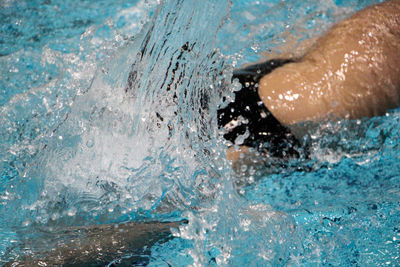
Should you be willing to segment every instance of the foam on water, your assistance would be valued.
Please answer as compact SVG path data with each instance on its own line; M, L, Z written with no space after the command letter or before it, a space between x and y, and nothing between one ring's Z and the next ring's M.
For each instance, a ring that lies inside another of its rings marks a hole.
M369 264L373 265L396 264L399 260L399 163L399 116L397 110L383 117L351 122L327 122L311 130L306 141L311 148L311 161L291 162L294 168L281 169L267 164L254 170L249 166L242 170L243 175L235 174L225 156L226 145L216 127L216 112L224 95L228 100L237 86L229 82L233 68L247 62L258 60L261 52L271 50L276 54L288 52L293 46L287 37L293 35L294 47L302 40L320 34L334 22L374 1L329 1L320 5L318 1L183 1L143 1L108 4L105 13L88 11L102 7L87 3L87 24L72 23L82 19L79 12L59 21L52 13L61 2L46 7L56 25L74 25L71 30L52 31L56 26L34 29L39 37L28 43L31 33L25 33L2 48L1 73L5 89L2 95L1 117L0 240L0 259L7 261L24 254L50 248L61 240L37 244L27 241L41 238L47 230L79 225L86 225L135 220L163 220L187 218L190 223L174 231L175 239L153 247L145 261L154 266L259 265ZM18 7L19 3L7 0L2 8ZM21 16L21 23L29 23L29 18Z

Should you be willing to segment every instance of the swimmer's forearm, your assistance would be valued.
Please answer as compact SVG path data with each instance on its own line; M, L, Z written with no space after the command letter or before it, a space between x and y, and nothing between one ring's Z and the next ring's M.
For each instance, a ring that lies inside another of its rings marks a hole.
M320 38L315 47L298 63L287 64L264 77L260 82L259 93L264 103L275 116L285 125L307 120L319 120L331 116L345 118L358 118L382 114L388 109L399 106L400 102L399 90L400 82L400 1L396 0L373 6L359 12L334 26L324 37Z
M47 264L46 266L96 266L111 262L113 260L130 253L134 253L145 247L150 247L159 241L166 240L171 237L171 228L177 228L186 221L180 221L178 222L159 222L139 223L133 222L121 224L116 224L82 227L56 234L59 240L65 244L59 247L32 257L25 257L14 262L7 263L5 266L44 266L43 264Z

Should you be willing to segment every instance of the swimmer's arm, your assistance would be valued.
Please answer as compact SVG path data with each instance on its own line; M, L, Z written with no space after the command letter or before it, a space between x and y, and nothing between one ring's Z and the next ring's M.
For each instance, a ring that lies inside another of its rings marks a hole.
M278 120L283 124L288 125L303 121L318 121L328 117L351 118L359 118L383 114L388 109L398 107L400 103L400 1L396 0L369 7L342 21L330 29L326 35L318 40L316 45L306 54L300 62L287 64L262 78L259 85L259 94L263 102Z
M187 221L181 221L177 222L154 222L142 223L132 222L120 224L113 224L83 227L72 229L59 233L55 233L51 238L55 237L64 244L49 251L41 252L40 255L34 255L31 257L25 257L16 261L7 263L6 266L99 266L130 253L137 253L145 247L149 248L157 242L165 241L171 238L171 228L177 228Z

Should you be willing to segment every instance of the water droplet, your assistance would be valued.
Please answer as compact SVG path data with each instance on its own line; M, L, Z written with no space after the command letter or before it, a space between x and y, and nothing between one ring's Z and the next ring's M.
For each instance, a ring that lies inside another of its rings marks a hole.
M86 143L86 145L88 148L92 148L94 144L94 140L93 139L89 139Z
M74 207L73 207L69 209L67 213L67 215L71 217L76 215L77 211L78 210Z

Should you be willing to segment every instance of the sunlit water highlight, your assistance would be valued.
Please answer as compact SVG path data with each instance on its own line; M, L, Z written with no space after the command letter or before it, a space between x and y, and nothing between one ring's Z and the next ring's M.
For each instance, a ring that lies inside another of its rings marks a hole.
M232 69L245 63L258 60L263 51L282 52L289 35L294 35L296 41L316 36L325 30L334 22L375 1L328 1L320 5L318 1L164 1L121 1L115 2L99 1L95 4L83 1L66 5L63 1L35 1L35 5L22 1L5 1L1 3L1 102L0 259L5 262L27 253L49 249L60 241L38 242L47 230L72 226L131 221L189 219L189 224L173 232L177 238L151 248L151 256L142 255L152 266L221 265L233 266L244 265L399 265L400 214L399 113L395 110L383 117L354 121L326 122L310 132L306 141L311 148L311 161L291 162L292 166L305 166L311 171L298 171L294 168L281 169L267 164L258 169L248 165L241 175L235 174L225 156L226 146L216 125L216 111L224 96L229 99L235 86L230 84Z

